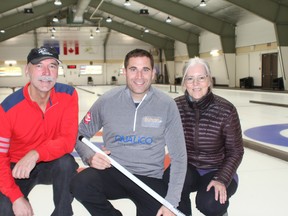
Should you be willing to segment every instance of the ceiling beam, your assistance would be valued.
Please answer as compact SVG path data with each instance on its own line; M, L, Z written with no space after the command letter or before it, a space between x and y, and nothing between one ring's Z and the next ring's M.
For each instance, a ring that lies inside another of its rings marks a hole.
M139 0L133 0L135 1L160 11L171 15L180 19L186 21L213 33L221 36L222 35L228 36L235 37L235 26L232 24L203 13L200 12L180 3L170 0L159 0L155 1Z
M20 35L33 30L47 25L47 21L46 18L40 18L26 23L22 25L21 24L21 28L17 27L16 27L9 29L10 30L4 33L6 34L1 34L0 38L0 42L4 41L9 39Z
M5 1L5 3L2 3L0 9L0 13L3 13L8 11L22 6L30 3L33 3L34 0L33 1L31 0L19 0L15 1Z
M55 10L55 5L50 2L43 4L40 5L33 8L33 14L24 14L24 11L23 13L13 14L4 17L0 19L1 26L0 28L5 30L6 32L11 28L16 25L19 25L25 23L23 22L28 22L34 19L35 19L49 15L51 13L55 14L62 9L66 7L77 3L77 0L62 0L62 5L56 8L60 10ZM52 18L51 16L51 22L52 20L53 16Z
M240 0L242 1L236 0L226 0L253 13L275 24L275 31L277 39L277 42L279 46L288 46L288 6L283 4L277 3L276 1L268 0Z
M149 33L144 33L143 31L135 29L113 21L112 23L107 24L103 24L104 27L110 28L116 31L129 36L137 39L152 45L157 48L159 48L163 49L165 56L166 61L174 61L175 57L175 55L174 40L169 39L165 39Z
M136 28L132 28L128 26L115 21L111 22L112 23L102 22L101 25L102 27L106 27L113 30L137 39L145 42L154 46L154 47L163 49L165 54L165 59L168 61L174 61L175 54L174 51L174 40L168 39L169 38L164 38L154 35L150 33L146 33L145 34L143 30L137 30ZM92 14L85 14L84 17L85 19L89 19L91 15Z
M148 16L142 16L137 13L115 5L104 1L98 9L107 13L112 14L123 19L158 32L174 40L177 40L184 43L191 48L187 50L189 56L199 56L199 36L185 30L172 25L167 25L167 24L152 18ZM99 5L100 1L101 0L94 0L88 5L95 8Z
M174 1L170 0L159 0L155 1L139 0L133 0L150 7L166 13L185 21L193 24L204 29L220 36L221 43L222 45L222 49L224 53L236 53L236 42L235 25L225 22L224 21L211 16L207 14L204 14L186 6Z

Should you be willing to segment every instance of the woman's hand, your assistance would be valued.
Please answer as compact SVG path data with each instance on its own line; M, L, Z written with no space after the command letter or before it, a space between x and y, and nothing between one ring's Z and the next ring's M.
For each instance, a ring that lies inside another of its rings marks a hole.
M223 204L227 201L227 193L226 188L224 184L215 180L212 180L207 187L207 191L209 191L213 186L215 190L215 200L218 201L218 199L220 203Z

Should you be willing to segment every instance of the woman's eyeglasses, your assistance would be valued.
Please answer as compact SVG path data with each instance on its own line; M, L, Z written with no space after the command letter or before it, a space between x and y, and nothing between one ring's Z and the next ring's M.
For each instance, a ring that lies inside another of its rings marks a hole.
M189 76L185 78L185 82L188 84L192 84L192 83L196 82L200 83L206 81L206 77L207 79L208 75L202 75L204 76L192 77L194 76Z

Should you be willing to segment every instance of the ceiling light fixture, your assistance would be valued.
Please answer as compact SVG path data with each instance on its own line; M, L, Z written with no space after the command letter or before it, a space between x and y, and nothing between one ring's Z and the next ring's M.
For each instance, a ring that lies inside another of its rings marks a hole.
M51 39L55 39L55 35L53 33L51 36Z
M58 20L57 16L54 16L52 21L55 22L59 22L59 18Z
M17 65L17 61L15 60L6 60L5 59L4 64L10 66Z
M0 29L0 33L5 33L5 30L3 28L1 31Z
M170 17L168 16L166 20L166 23L171 23L172 21Z
M90 33L90 39L94 39L93 30L91 28Z
M200 6L203 7L207 6L206 5L206 4L205 0L201 0Z
M149 29L145 28L144 31L145 33L149 33Z
M33 14L34 13L32 8L25 8L24 10L24 14Z
M216 50L211 50L210 55L215 57L218 56L219 56L219 50L218 50L214 49Z
M125 6L131 6L131 4L129 0L125 0L124 5Z
M109 15L106 20L106 22L111 23L112 21L112 19Z
M51 32L55 33L56 31L55 27L54 26L51 30Z
M62 4L61 0L55 0L54 3L54 5L58 6L62 5Z
M145 16L145 15L149 15L149 13L148 9L140 9L139 14Z
M100 20L98 22L98 26L97 26L95 31L97 32L95 33L100 33L100 26L102 19L101 17Z

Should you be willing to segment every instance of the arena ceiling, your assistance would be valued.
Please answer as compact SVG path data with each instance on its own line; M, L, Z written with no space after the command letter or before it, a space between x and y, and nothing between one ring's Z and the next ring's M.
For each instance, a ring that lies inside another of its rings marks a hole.
M174 41L180 41L187 45L188 55L193 57L199 53L199 35L206 31L219 35L224 53L235 53L235 31L237 24L246 20L252 19L256 17L267 20L275 24L278 46L288 46L288 0L205 0L207 6L203 7L200 6L201 0L129 0L130 6L123 5L128 0L61 0L62 4L58 6L54 5L54 0L20 0L14 1L9 0L2 4L0 10L0 43L20 35L31 32L37 37L37 33L41 33L43 28L48 29L52 32L52 28L61 29L67 33L61 37L79 37L76 35L87 31L92 34L96 34L92 28L96 30L98 26L101 30L101 43L105 44L107 41L111 32L120 32L125 38L125 35L145 42L164 50L169 58L174 56ZM60 22L53 22L54 17L58 18ZM113 20L109 23L105 21L109 17ZM172 20L170 23L165 22L168 17ZM145 30L149 30L148 34Z

